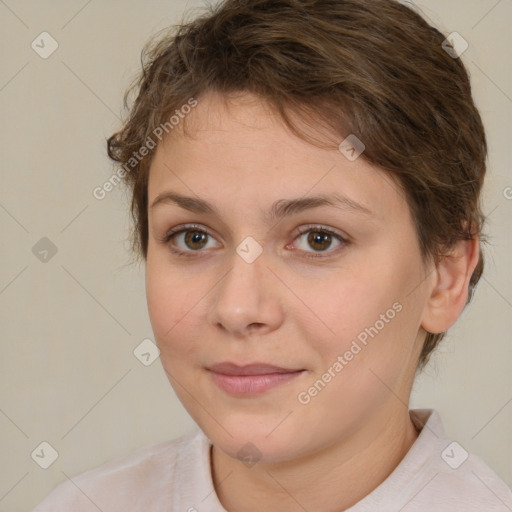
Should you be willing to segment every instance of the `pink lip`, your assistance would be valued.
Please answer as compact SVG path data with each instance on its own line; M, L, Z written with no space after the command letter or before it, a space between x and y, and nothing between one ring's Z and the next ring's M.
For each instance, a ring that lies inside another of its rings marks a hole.
M228 393L235 395L251 395L265 392L302 374L304 370L300 369L290 369L259 363L243 366L239 366L232 363L221 363L212 366L207 370L210 370L214 381L219 387Z
M241 376L254 375L264 375L274 373L290 373L300 371L303 369L295 368L286 368L260 363L256 363L240 366L234 363L228 362L223 362L208 367L208 369L214 372L227 375L237 375Z

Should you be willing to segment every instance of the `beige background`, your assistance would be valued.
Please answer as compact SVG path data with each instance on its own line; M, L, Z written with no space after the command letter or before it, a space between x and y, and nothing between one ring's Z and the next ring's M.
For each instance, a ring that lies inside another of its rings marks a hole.
M27 511L66 478L142 446L180 435L196 427L173 393L158 360L146 368L132 352L143 339L152 337L145 300L143 267L128 266L128 201L118 188L100 202L91 193L113 173L105 152L105 138L119 126L123 92L138 69L140 50L151 33L179 20L186 7L203 5L199 0L103 1L50 1L6 0L0 2L1 65L0 70L0 108L2 122L0 212L1 245L0 286L1 343L0 394L0 512ZM487 270L474 299L424 374L416 382L411 407L438 408L450 437L484 459L508 484L512 486L512 302L511 227L512 197L511 151L512 107L512 79L511 44L512 2L508 0L425 0L416 2L423 12L446 33L458 31L470 44L463 58L472 76L475 97L486 125L490 144L489 175L484 198L493 245L487 249ZM32 460L31 453L45 440L58 451L58 459L45 471ZM45 30L57 40L59 47L48 59L42 59L31 47L31 42ZM57 253L44 264L32 253L32 248L43 236L57 246Z

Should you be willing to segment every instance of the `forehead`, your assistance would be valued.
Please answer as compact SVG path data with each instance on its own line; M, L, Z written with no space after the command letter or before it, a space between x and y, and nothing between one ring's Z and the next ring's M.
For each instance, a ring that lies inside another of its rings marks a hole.
M198 99L198 104L186 117L186 131L179 125L158 145L150 169L148 193L149 205L165 189L189 196L198 196L212 203L223 204L229 199L233 205L237 203L236 196L241 204L268 204L286 198L338 193L372 210L377 218L382 218L384 214L403 209L404 201L401 191L386 172L360 158L350 162L338 149L335 136L331 134L332 149L320 148L298 137L287 128L280 116L256 96L245 94L229 100L217 93L210 93Z

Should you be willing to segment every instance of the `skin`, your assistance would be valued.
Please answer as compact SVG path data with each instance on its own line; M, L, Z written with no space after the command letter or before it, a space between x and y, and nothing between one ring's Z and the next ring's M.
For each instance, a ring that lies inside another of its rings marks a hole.
M407 407L425 331L444 332L456 321L466 302L469 279L478 259L478 239L461 243L436 266L423 265L412 218L403 195L383 171L360 158L350 162L339 150L318 148L290 133L275 113L256 97L243 93L226 104L221 96L211 93L199 98L199 105L187 116L188 137L177 127L157 148L149 171L149 235L146 268L146 288L150 318L164 369L182 404L214 444L211 454L212 477L219 500L228 511L285 510L342 511L356 503L387 479L419 435L410 419ZM226 360L242 365L257 362L306 370L293 380L257 396L233 397L216 386L207 367ZM371 210L371 216L339 206L320 206L271 222L263 215L275 201L315 195L337 191ZM298 402L298 394L309 389L350 347L353 340L398 302L402 308L323 389L306 404ZM171 202L151 206L159 194L168 191L206 200L216 206L219 214L193 213ZM187 241L183 232L166 243L162 241L169 229L194 223L210 234L201 242ZM235 249L249 235L264 249L256 260L248 264ZM319 226L337 231L350 241L346 244L331 236L324 244L307 241ZM237 458L237 452L250 441L262 456L251 468ZM171 253L170 247L194 254L188 258ZM311 223L316 226L301 236L296 230Z

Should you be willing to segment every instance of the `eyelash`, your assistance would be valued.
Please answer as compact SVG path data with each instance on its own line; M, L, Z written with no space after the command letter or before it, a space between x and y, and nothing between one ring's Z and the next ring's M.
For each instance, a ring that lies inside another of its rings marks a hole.
M305 251L307 253L304 257L312 259L321 258L326 258L332 256L332 253L336 253L350 243L348 239L342 236L338 233L328 228L316 225L307 225L300 229L294 239L295 240L304 234L310 232L315 232L329 235L339 240L341 244L338 248L333 251L323 251L312 253ZM191 257L198 257L198 253L203 252L204 251L183 251L172 247L169 243L174 237L182 233L190 231L194 231L211 236L208 231L195 224L186 225L175 228L166 233L162 238L159 238L159 242L168 246L170 252L180 257L190 258ZM327 256L322 255L327 252Z

